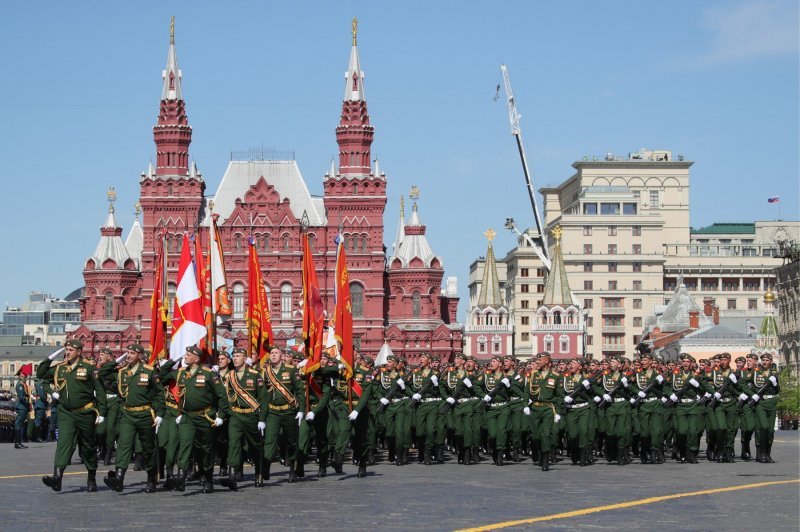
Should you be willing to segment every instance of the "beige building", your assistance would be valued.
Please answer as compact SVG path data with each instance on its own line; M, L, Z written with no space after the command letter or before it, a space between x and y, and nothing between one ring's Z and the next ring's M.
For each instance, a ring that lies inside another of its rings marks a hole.
M774 270L782 261L775 256L775 239L800 239L800 222L762 222L714 224L694 231L690 225L689 195L691 162L668 151L642 150L623 158L609 154L600 159L587 157L572 164L576 172L559 186L540 189L544 199L545 224L548 231L558 224L563 230L562 250L572 292L586 314L586 352L593 355L631 354L641 339L645 318L657 307L669 302L681 277L689 290L704 298L709 297L728 316L755 317L764 316L763 294L774 284ZM530 331L535 309L540 306L545 284L545 269L531 247L520 237L517 246L497 262L498 276L505 292L514 327L514 352L519 356L530 356L532 349ZM470 303L479 297L482 275L482 260L472 263L470 274Z

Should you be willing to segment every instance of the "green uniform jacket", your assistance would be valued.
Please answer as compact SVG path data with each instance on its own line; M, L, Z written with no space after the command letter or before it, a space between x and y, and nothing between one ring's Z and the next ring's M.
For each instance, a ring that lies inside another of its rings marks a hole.
M17 398L16 409L21 410L29 411L32 407L30 400L29 393L29 389L28 385L21 380L18 380L15 389L16 394Z
M72 411L76 411L85 407L96 409L99 415L105 417L106 413L106 393L98 377L98 372L94 365L79 356L73 364L68 364L66 361L54 364L49 358L40 363L37 369L37 378L45 382L45 388L50 387L50 393L55 392L59 394L59 407ZM89 407L90 402L94 407Z
M701 373L692 371L686 371L681 369L671 373L665 382L662 391L665 397L669 397L670 395L679 391L688 385L687 389L679 399L691 399L696 400L704 395L704 387L703 385L704 379ZM694 378L700 385L699 387L692 386L689 381Z
M229 405L224 387L218 374L204 367L197 367L193 374L189 369L168 370L165 376L165 371L162 371L161 381L167 381L171 379L175 379L178 391L180 415L186 412L193 413L200 413L209 409L219 418L225 420L229 414ZM167 368L171 369L178 360L167 362L162 369ZM207 415L211 421L213 421L213 417Z
M652 368L648 368L650 369L637 371L633 376L633 383L634 387L631 395L632 397L637 396L639 391L643 391L655 381L655 383L647 393L646 398L662 398L662 389L665 379L660 383L658 382L659 372Z
M632 378L620 371L615 372L610 371L608 372L603 372L596 383L595 390L598 395L608 394L614 399L621 398L630 399L630 388ZM619 383L624 376L628 381L628 388ZM615 393L614 391L619 384L619 389L617 389Z
M501 369L496 372L492 372L491 370L487 370L477 378L478 381L488 395L493 395L492 403L507 402L511 396L509 387L502 383L502 379L507 378L511 383L511 379L506 376Z
M298 412L305 413L305 384L299 376L296 368L282 363L275 369L268 363L264 369L264 380L269 405L277 407L282 407L287 405L291 408L296 408ZM277 387L272 381L278 384Z
M227 399L232 412L237 413L234 409L251 410L258 413L260 421L266 421L268 406L267 388L264 381L264 377L261 372L245 365L240 371L229 370L222 379L226 389Z
M157 370L151 366L143 363L138 363L133 367L124 367L116 370L116 361L110 361L102 366L99 371L100 381L109 382L108 374L116 373L117 390L107 390L108 393L117 393L124 406L131 408L150 406L158 417L164 417L164 390Z
M509 391L509 399L513 401L518 401L522 400L525 394L525 382L523 375L512 369L505 373L505 375L509 380L511 384Z
M738 397L742 391L738 383L738 377L736 383L729 379L732 373L736 379L735 373L729 367L724 370L713 370L709 376L709 383L712 388L711 393L716 392L720 392L723 399ZM725 381L729 381L727 386ZM720 391L724 388L724 392Z
M774 376L777 382L778 373L771 369L764 370L760 368L755 371L753 382L757 391L769 381L769 376ZM764 395L777 395L780 391L780 383L776 386L770 383L762 393L762 401Z
M571 394L573 398L571 405L590 402L593 394L590 388L588 391L582 383L589 378L581 373L575 374L566 373L562 376L561 383L558 389L559 396L561 400L565 405L564 398Z
M443 380L437 377L438 385L433 385L432 377L436 376L436 372L429 368L424 369L418 368L412 371L407 388L410 388L411 394L420 393L423 399L446 397L445 386ZM425 390L423 394L423 389Z
M545 371L536 371L531 374L528 379L524 395L530 402L547 402L560 405L563 401L559 391L562 389L562 376L550 368Z

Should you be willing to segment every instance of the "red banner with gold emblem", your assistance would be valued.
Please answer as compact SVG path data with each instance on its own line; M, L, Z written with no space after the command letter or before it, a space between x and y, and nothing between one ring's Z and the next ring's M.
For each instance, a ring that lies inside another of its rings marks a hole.
M353 324L352 305L348 271L346 263L346 255L341 234L336 237L337 245L336 282L334 319L335 323L335 334L337 341L341 343L340 353L341 361L344 366L345 376L349 381L353 376L354 357L353 338Z
M262 275L254 241L251 236L249 243L248 282L248 308L247 317L250 345L249 349L250 357L255 361L259 361L268 354L268 346L273 343L273 332L271 326L271 318Z
M302 277L303 281L303 337L306 347L306 357L308 362L304 368L304 373L309 374L319 368L323 346L323 324L324 320L322 300L311 251L308 233L302 235L303 247Z

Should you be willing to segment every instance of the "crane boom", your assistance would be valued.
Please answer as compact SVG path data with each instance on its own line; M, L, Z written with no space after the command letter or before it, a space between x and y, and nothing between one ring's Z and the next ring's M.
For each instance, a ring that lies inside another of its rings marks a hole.
M536 200L535 191L529 169L522 139L520 124L521 116L517 110L515 101L507 68L505 64L501 64L500 68L502 73L507 100L507 105L511 130L511 134L515 137L522 164L527 187L538 233L537 239L538 243L530 242L538 256L539 255L549 272L551 262L538 206Z

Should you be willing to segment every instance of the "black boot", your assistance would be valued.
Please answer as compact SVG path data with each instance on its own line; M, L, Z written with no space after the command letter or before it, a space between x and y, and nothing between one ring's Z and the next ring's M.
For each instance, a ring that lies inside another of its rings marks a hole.
M220 464L219 477L228 477L230 473L229 474L229 469L226 464L225 466L221 465Z
M366 477L367 465L366 458L362 457L359 462L359 465L357 474L357 478L362 478Z
M177 477L175 478L174 489L176 491L181 492L185 491L186 482L187 476L187 471L178 467L177 473Z
M94 470L88 470L87 475L87 492L97 492L96 473L96 469Z
M540 459L541 465L541 470L545 472L550 470L550 459L549 461L550 453L548 452L542 452L541 455Z
M213 482L213 466L205 471L204 477L201 481L202 485L202 493L213 493L214 489Z
M226 478L223 478L220 480L220 484L225 487L232 491L238 491L238 486L236 474L235 473L230 475Z
M422 442L422 440L418 440L416 447L418 454L418 462L421 463L425 463L426 457L425 458L426 452L425 446Z
M106 485L114 491L119 492L123 492L124 480L126 469L116 468L115 472L110 472L105 476L103 480Z
M775 463L775 462L771 457L771 451L772 443L767 443L763 448L764 452L763 461L763 463Z
M318 477L323 478L327 476L327 456L323 455L327 453L320 454L319 463Z
M368 465L375 465L375 449L370 448L368 451L368 455L367 462L368 460Z
M436 450L436 462L440 463L444 463L444 447L443 445L439 445Z
M424 464L427 465L432 465L432 454L433 450L432 449L425 448L425 450L421 449L420 452L424 454Z
M53 489L53 491L61 491L63 474L65 468L54 467L54 472L52 476L45 476L41 479L45 485Z
M144 453L136 453L134 464L134 471L140 471L144 470Z
M505 451L503 450L498 450L497 452L497 456L496 465L499 466L503 466L504 464L504 459Z
M335 450L332 454L332 466L337 474L341 474L343 470L343 456Z
M470 448L467 448L463 450L464 455L462 463L465 465L470 465L472 461L472 452Z
M270 475L271 461L265 461L264 464L264 470L262 473L262 479L264 480L268 480L270 479Z
M42 437L42 427L36 427L35 425L33 435L32 442L37 443L43 443L44 441Z
M111 462L113 450L113 445L111 445L106 447L104 455L104 459L103 463L107 466L111 465L112 462Z
M392 437L388 438L388 439L388 456L387 458L388 462L395 462L397 458L397 453L395 445L396 438ZM401 464L396 464L399 465Z
M146 493L152 493L156 492L156 471L148 471L147 476L147 480L146 485L144 491Z
M741 442L741 454L740 458L744 461L750 461L751 458L750 443L749 437L748 439Z
M687 458L687 462L690 464L696 464L698 463L697 456L697 452L689 449L687 447L686 454Z
M583 467L589 465L588 448L583 447L585 448L580 448L579 466Z
M519 449L517 448L515 448L512 453L512 461L515 463L519 463L520 461L520 456Z
M304 478L305 474L304 475L305 455L298 450L297 457L295 463L295 472L298 478Z
M19 429L15 431L16 440L15 443L14 448L17 449L27 449L28 447L23 444L23 429Z
M292 483L297 482L298 478L295 471L294 463L290 462L288 481L290 483Z
M166 470L165 480L164 485L164 489L169 490L173 490L175 487L175 479L173 473L174 466L169 466Z

